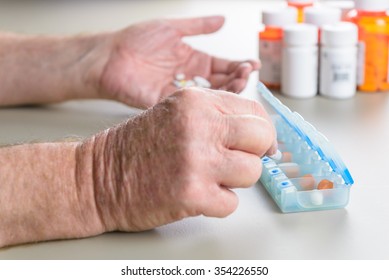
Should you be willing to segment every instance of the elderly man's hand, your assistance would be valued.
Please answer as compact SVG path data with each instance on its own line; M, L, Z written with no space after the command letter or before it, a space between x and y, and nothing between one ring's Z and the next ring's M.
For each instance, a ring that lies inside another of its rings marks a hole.
M173 83L177 74L183 73L189 79L200 76L210 80L212 89L220 89L238 93L245 87L250 73L259 68L259 62L254 60L244 61L233 61L217 58L196 50L183 42L182 37L216 32L224 23L224 17L216 16L212 17L166 20L157 20L136 24L115 32L101 32L96 34L75 36L36 36L0 33L0 43L3 50L0 54L0 81L1 87L0 106L12 106L26 104L46 104L75 99L103 98L116 100L135 107L146 108L154 105L177 90Z
M172 85L176 74L183 73L189 78L196 76L202 76L210 81L213 89L221 89L236 92L242 91L246 85L249 74L259 68L259 61L233 61L217 58L195 50L181 40L185 36L211 33L216 31L224 24L224 17L215 17L168 20L156 20L134 25L126 29L108 35L109 40L104 48L96 48L100 51L104 50L100 57L103 62L95 63L102 69L94 72L97 77L99 87L98 91L101 97L118 100L132 106L144 108L154 105L163 98L173 93L177 89Z
M262 106L258 103L227 92L192 88L178 91L157 105L123 124L98 135L81 145L79 151L84 163L91 159L91 166L80 164L80 168L88 168L93 171L89 180L84 178L84 182L93 182L95 204L105 231L121 230L126 231L137 231L149 229L187 217L199 215L223 217L233 212L239 203L233 189L248 187L257 181L261 173L261 155L275 153L275 130Z

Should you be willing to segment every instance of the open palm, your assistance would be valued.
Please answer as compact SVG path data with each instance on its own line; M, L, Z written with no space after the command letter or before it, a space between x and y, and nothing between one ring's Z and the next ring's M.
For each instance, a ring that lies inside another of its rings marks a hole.
M109 58L102 73L101 82L102 89L110 98L118 100L132 106L144 108L151 106L157 103L163 98L173 93L176 89L173 83L176 74L183 73L190 79L196 76L202 76L209 80L215 89L222 89L234 92L240 92L246 85L249 74L259 68L259 63L255 61L233 61L217 58L195 50L181 40L185 36L212 33L219 29L224 23L224 17L205 17L201 18L166 20L157 20L134 25L115 34Z

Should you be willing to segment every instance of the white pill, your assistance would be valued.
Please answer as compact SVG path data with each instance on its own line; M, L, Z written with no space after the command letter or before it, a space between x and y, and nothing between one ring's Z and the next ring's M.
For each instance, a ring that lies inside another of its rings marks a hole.
M310 196L312 204L318 206L323 204L324 196L323 198L323 193L321 191L317 190L313 190L312 192L311 190Z
M194 82L198 85L197 86L205 88L209 88L211 87L211 83L206 79L200 76L196 76L193 78Z
M179 81L175 80L174 82L173 80L174 85L178 88L181 88L181 83Z
M280 161L282 157L282 154L280 150L277 150L275 154L269 156L269 158L270 158L276 161Z
M175 79L176 77L176 80L180 81L185 79L185 74L181 73L177 73L179 74L176 74Z
M196 86L196 84L193 80L189 80L187 81L186 82L185 87L192 87Z

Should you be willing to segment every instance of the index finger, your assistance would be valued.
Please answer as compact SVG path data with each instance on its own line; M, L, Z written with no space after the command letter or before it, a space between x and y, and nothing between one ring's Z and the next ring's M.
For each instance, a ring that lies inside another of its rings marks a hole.
M204 17L187 18L177 19L169 19L170 24L180 32L182 36L189 36L194 35L209 34L215 32L220 29L223 25L225 20L223 16L208 16Z

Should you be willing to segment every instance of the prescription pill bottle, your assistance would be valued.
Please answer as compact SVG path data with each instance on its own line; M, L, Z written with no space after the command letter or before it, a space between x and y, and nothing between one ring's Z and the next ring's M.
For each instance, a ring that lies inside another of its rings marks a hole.
M389 0L355 0L355 9L349 12L347 20L355 23L358 27L359 33L358 66L357 77L358 89L365 92L385 91L389 89L389 74L388 70L389 64L389 18L387 11L389 4Z
M292 7L297 8L298 12L298 22L301 23L304 21L304 9L307 7L313 6L313 5L315 1L313 0L287 0L288 6Z
M322 28L322 33L320 53L320 94L327 97L342 99L354 96L356 91L357 50L358 36L358 30L356 24L345 22L333 23L335 24L325 25Z
M347 15L350 11L354 9L355 5L354 6L354 1L348 0L336 0L332 1L322 1L320 4L325 7L327 7L336 8L341 10L341 19L346 21Z
M317 94L318 78L318 48L317 44L318 40L318 30L316 26L302 23L286 26L284 28L283 48L282 59L281 92L286 96L298 98L306 98L313 97Z
M295 8L287 7L282 7L284 8L269 10L264 10L262 13L262 21L265 26L265 29L259 33L259 57L261 61L261 68L259 72L260 81L264 83L268 87L274 89L279 89L281 81L281 64L282 50L283 26L292 24L297 22L297 11Z
M315 25L318 29L318 38L319 54L320 52L321 31L321 27L326 24L336 23L341 21L341 10L336 8L325 7L318 5L311 7L307 7L304 11L304 22L306 23ZM318 67L318 72L320 68L320 58L319 56ZM318 77L318 82L320 85L319 75Z
M319 43L320 41L320 31L322 26L326 24L330 24L338 22L342 21L341 20L341 9L319 6L315 6L313 7L307 7L304 11L304 22L309 24L313 24L319 28Z

